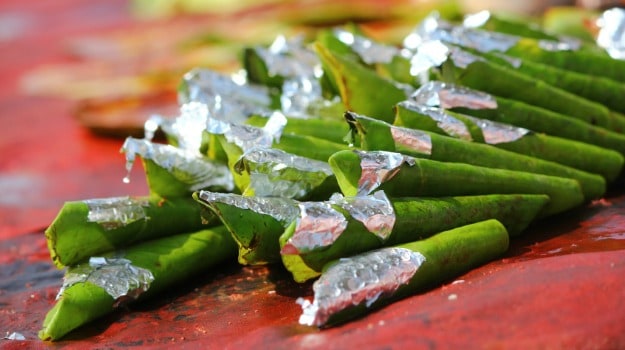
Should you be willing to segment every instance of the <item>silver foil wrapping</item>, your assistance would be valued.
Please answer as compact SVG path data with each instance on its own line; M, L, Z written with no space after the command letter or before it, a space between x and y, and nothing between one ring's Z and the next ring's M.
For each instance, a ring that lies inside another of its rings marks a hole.
M516 126L468 116L463 116L479 127L482 133L485 143L490 144L496 144L512 142L520 139L531 132L530 130Z
M219 189L231 192L234 188L233 176L227 166L218 163L214 163L202 156L196 151L189 151L168 145L153 143L147 140L133 138L129 136L126 140L122 148L126 155L127 169L130 172L137 155L147 160L150 160L159 166L165 169L173 176L181 182L187 185L190 192L206 188Z
M472 137L470 132L466 125L460 120L444 112L443 110L416 103L412 101L401 101L398 105L403 108L407 109L428 117L435 121L438 127L448 135L461 139L469 141L472 141ZM435 104L432 98L429 103ZM416 96L419 98L425 96Z
M579 50L580 46L578 43L570 41L562 41L542 40L538 40L538 44L540 48L546 51L574 51Z
M322 88L318 81L315 77L300 76L285 80L282 87L282 93L280 97L281 108L283 113L291 117L302 118L309 118L314 108L313 106L325 103L322 94Z
M189 102L180 106L180 114L174 119L163 117L159 115L153 115L144 123L144 138L150 142L153 138L155 133L159 128L166 134L169 139L175 140L177 147L183 149L191 151L199 152L202 144L202 134L207 122L209 114L208 108L205 104L197 102Z
M342 29L337 28L333 30L334 35L342 42L350 47L354 52L358 54L363 61L368 64L385 63L390 63L395 56L401 56L402 54L401 50L394 46L377 43L363 36L358 35Z
M423 131L398 127L388 124L387 124L396 148L398 152L406 151L415 152L426 155L431 155L432 148L432 144L430 135ZM360 120L375 120L375 119L352 112L347 111L344 115L351 124L352 121L357 122Z
M321 248L329 247L337 240L347 227L349 221L342 213L332 207L334 205L341 207L354 219L362 223L369 232L377 236L382 241L387 240L391 233L396 220L394 209L391 203L382 190L373 195L344 198L341 194L335 194L328 202L300 202L300 217L293 233L282 249L282 254L290 255L308 252Z
M319 57L309 48L304 46L302 36L287 40L284 36L278 36L268 48L260 47L254 48L265 64L270 76L280 76L284 78L280 100L282 112L291 117L309 118L309 110L311 105L323 102L321 86L318 79L323 74Z
M486 93L468 88L438 81L431 81L418 88L412 95L410 99L418 104L430 107L439 107L445 109L461 107L472 109L495 109L498 107L495 97Z
M404 40L404 46L412 50L416 50L424 43L430 41L441 41L446 43L459 45L475 49L484 52L498 51L505 52L518 43L520 37L506 34L486 31L455 25L441 19L436 13L425 18Z
M363 223L367 230L377 236L382 241L386 241L392 232L396 219L393 205L383 191L376 191L373 195L350 197L344 197L339 194L332 195L330 202L340 206L348 212L352 218Z
M396 150L401 153L407 151L411 153L416 152L425 155L431 155L432 149L432 145L431 136L425 132L418 130L405 128L401 127L391 126L390 129L391 134L394 141Z
M298 299L303 311L299 320L300 324L312 326L324 326L333 315L356 306L364 305L368 307L378 300L391 297L400 287L409 283L420 267L427 259L420 253L403 248L391 247L374 251L348 258L344 258L329 267L313 285L314 297L312 304L309 300Z
M145 209L149 204L144 200L139 200L129 197L115 197L111 198L91 199L83 201L88 207L87 221L100 224L104 229L109 230L119 228L140 220L148 220Z
M410 61L410 74L414 76L419 76L433 68L439 67L448 60L452 61L454 65L460 68L466 68L471 64L477 61L487 61L483 58L472 54L459 48L445 43L439 40L434 40L423 42L416 50Z
M206 69L195 68L184 75L179 94L179 104L185 104L195 102L201 103L207 106L210 117L235 123L243 122L249 115L256 114L271 113L271 102L269 90L262 86L251 85L227 75Z
M291 78L300 76L313 77L317 74L320 67L320 61L317 55L310 49L305 47L303 42L304 38L300 36L288 39L285 36L279 35L268 48L260 47L256 47L255 50L264 62L270 76L280 76L286 78Z
M258 147L270 148L274 142L279 141L283 129L287 122L286 116L279 112L272 112L266 124L263 128L248 125L231 123L216 119L209 118L206 125L206 131L212 134L223 134L227 142L235 144L244 152L253 148Z
M66 289L78 283L91 283L101 288L115 300L114 308L127 301L136 299L142 294L148 290L155 277L146 269L134 266L131 261L123 258L91 257L89 262L70 268L65 275L63 284L57 296L57 299L61 298Z
M415 159L411 157L405 156L399 153L383 151L371 151L367 152L361 151L353 151L358 154L361 160L361 177L358 183L357 195L368 195L377 189L380 185L394 177L404 163L412 167L415 163Z
M475 13L465 15L463 22L463 26L469 28L479 28L487 24L491 17L491 13L487 10L483 10Z
M198 192L198 198L204 202L209 203L221 203L242 209L249 210L260 214L267 215L272 217L286 226L299 216L299 210L298 203L294 200L286 198L274 197L261 197L253 196L249 197L236 194L205 191Z
M486 61L486 59L472 54L467 51L461 49L456 47L451 47L450 54L449 58L451 59L455 66L460 68L465 69L470 65L475 62L480 61Z
M341 213L332 207L331 203L327 202L300 202L299 207L300 216L297 220L293 234L281 249L281 254L290 255L311 251L318 248L330 246L343 233L346 228L348 223L346 217Z
M506 52L517 44L521 39L521 37L513 35L477 29L467 26L454 25L440 18L437 14L426 17L416 29L405 38L404 45L411 50L415 50L421 46L425 42L437 40L448 43L462 46L477 50L481 52ZM552 51L567 50L578 50L580 47L580 42L573 40L563 40L538 40L539 46L544 50ZM479 18L479 16L474 19L476 23Z
M413 76L418 76L426 74L431 69L442 65L448 59L450 48L441 41L435 40L421 43L416 49L415 53L410 60L410 74Z
M619 8L614 8L604 11L596 23L599 28L600 28L596 39L597 45L605 49L611 57L618 59L625 59L625 9Z
M306 197L329 177L334 176L328 163L287 153L281 150L270 148L255 147L245 152L238 161L235 168L248 172L250 180L249 189L255 196L267 197L274 196L297 199L302 199Z

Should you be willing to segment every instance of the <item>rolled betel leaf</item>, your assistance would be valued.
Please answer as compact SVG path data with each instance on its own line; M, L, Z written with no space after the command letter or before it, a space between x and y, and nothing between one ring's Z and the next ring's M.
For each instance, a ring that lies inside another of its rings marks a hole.
M258 114L269 114L280 107L279 96L264 86L247 83L244 76L236 75L226 75L209 69L195 68L184 75L178 90L178 99L180 104L186 104L192 102L198 102L207 106L210 117L235 123L244 122L249 115Z
M204 131L219 147L226 155L228 167L233 177L234 183L241 193L249 185L249 175L235 170L235 165L244 152L255 147L270 148L276 139L281 137L283 127L286 123L286 119L283 114L277 112L272 114L262 128L241 124L224 121L212 118L208 118Z
M206 124L208 116L208 106L199 102L190 102L181 105L179 114L175 118L162 116L157 114L150 116L144 124L144 140L152 141L157 131L162 131L167 139L167 143L184 150L199 152L205 154L207 150L207 140L203 138L203 130Z
M219 220L209 217L203 222L198 205L189 197L179 197L163 198L162 197L115 197L66 202L52 223L45 232L48 247L52 260L57 267L71 266L84 261L91 256L129 246L138 242L175 234L194 231L215 225Z
M540 80L540 77L531 77L500 65L455 46L437 42L428 42L418 48L413 60L414 64L413 68L415 72L442 65L442 75L445 81L454 83L503 97L509 98L545 108L583 121L589 124L604 127L614 131L625 130L625 117L596 102L581 97ZM496 77L492 79L484 79L485 76Z
M202 189L210 189L224 191L232 191L234 187L233 179L230 171L226 165L212 161L202 155L197 151L181 149L170 145L154 143L144 139L137 139L130 137L125 140L122 150L126 156L126 169L130 172L138 154L141 157L145 171L150 193L162 197L180 197L189 196L192 192ZM127 176L124 181L130 181Z
M283 133L282 129L287 120L281 113L275 113L262 128L254 127L249 125L235 124L210 119L207 128L207 132L212 133L218 139L228 158L228 166L232 172L236 186L242 192L248 188L250 183L250 173L242 170L245 163L240 161L245 152L255 148L272 148L280 150L289 154L313 160L326 162L329 156L340 150L350 149L349 145L341 144L311 136ZM305 160L299 158L293 161L304 165Z
M500 256L509 248L509 238L504 226L496 220L488 220L441 232L427 239L392 247L383 248L358 255L339 259L328 264L320 278L313 284L314 298L312 302L305 299L297 299L303 310L298 323L305 325L323 327L334 325L362 315L395 300L421 292L457 277Z
M504 34L455 25L440 19L436 16L428 16L404 41L404 46L410 49L414 49L426 41L438 40L479 50L483 52L489 52L496 51L524 59L543 63L592 76L601 76L621 82L625 82L625 61L615 59L595 50L582 50L578 43L571 41L561 41L543 40Z
M410 99L424 105L432 107L438 107L490 120L526 128L533 131L599 146L617 151L622 155L625 155L625 135L616 133L603 128L596 127L581 121L538 107L521 102L508 99L458 85L436 81L431 81L421 86L416 92L411 95Z
M479 29L492 32L496 32L529 38L549 40L558 41L563 39L547 32L537 23L519 19L521 18L511 18L511 16L502 16L501 14L493 13L487 10L483 10L475 13L466 14L463 19L462 26L469 28ZM569 39L577 42L577 39Z
M259 45L244 48L242 59L247 78L250 82L265 85L276 88L282 88L285 81L297 77L305 77L310 78L310 83L314 84L318 84L315 75L320 73L321 66L318 58L312 49L305 44L303 36L298 36L291 38L287 38L280 34L269 46L263 46Z
M250 115L263 114L269 115L275 110L280 109L280 98L279 93L265 86L248 83L244 75L239 74L227 75L207 69L197 68L190 71L184 75L178 91L179 103L183 105L195 103L205 106L204 117L233 123L243 123ZM208 134L203 133L204 142L207 146L205 151L208 158L214 161L226 162L226 155L220 147L220 143ZM195 126L195 132L205 129L201 126Z
M360 137L361 148L365 150L379 150L397 152L412 156L446 162L463 163L486 167L519 171L570 178L579 182L586 200L590 200L602 197L606 190L606 180L599 175L590 173L553 162L513 152L487 145L425 131L394 126L387 123L351 112L345 112L346 119L352 126L353 133ZM513 139L523 136L516 131L505 136Z
M285 114L292 117L305 118L331 115L335 115L334 111L339 107L343 109L342 105L338 99L324 99L321 64L317 55L304 41L304 36L299 36L288 39L280 34L269 47L257 46L246 48L243 53L243 67L250 82L266 85L275 89L279 89L281 93L279 97L281 110Z
M396 82L382 77L375 72L351 58L332 51L318 42L314 46L325 68L325 74L332 76L337 85L341 99L346 109L369 115L375 115L384 120L391 122L393 118L392 105L406 98L408 91L408 87L400 86Z
M415 85L417 82L415 78L406 73L410 70L410 52L393 45L384 44L376 41L357 30L351 30L336 27L336 28L321 31L316 40L333 52L343 55L347 57L351 57L375 71L382 76L401 83Z
M498 148L554 162L603 176L607 182L612 182L622 171L624 160L623 156L615 151L584 143L533 132L527 129L479 118L443 110L438 108L421 105L414 101L401 101L397 106L395 125L428 131L465 140L488 144Z
M490 168L461 163L450 163L410 157L399 153L383 151L367 151L354 150L338 152L328 159L342 192L346 197L369 194L378 189L383 190L390 197L429 196L454 196L496 194L547 194L551 201L539 212L541 217L560 213L578 206L584 202L584 195L578 182L572 179L511 170Z
M597 76L592 76L536 62L529 60L525 60L500 53L481 53L480 55L495 63L540 80L584 98L604 105L610 109L619 113L615 115L614 120L624 119L621 113L625 113L625 101L622 100L622 96L625 95L625 84L608 78ZM620 124L615 122L610 128L620 132L624 132L623 125L625 124L622 120Z
M66 273L63 285L57 297L57 302L46 316L39 337L43 340L58 340L73 330L87 323L114 311L117 307L128 302L153 296L162 291L174 288L186 279L203 272L207 272L216 265L236 256L236 245L225 227L221 226L215 228L167 237L145 242L105 256L91 258L89 262L69 268Z
M496 32L524 38L528 38L550 42L561 42L567 44L572 48L581 50L585 50L602 55L606 55L605 51L598 46L591 40L583 40L567 32L556 33L545 27L545 19L551 12L560 11L560 8L554 8L548 10L540 22L533 21L526 18L515 18L485 10L470 14L466 14L461 24L467 28L479 29L483 31L492 32ZM590 33L586 32L587 36Z
M346 143L346 137L349 131L349 127L345 124L344 119L340 118L340 113L332 119L322 118L300 118L286 117L286 123L283 128L283 133L296 134L310 136L338 143ZM251 116L245 123L252 126L260 127L264 127L271 118L263 116Z
M306 200L327 199L332 194L339 191L337 182L327 162L317 160L290 154L275 148L253 148L243 153L234 165L234 169L240 178L239 184L243 196L276 197L291 198L299 200Z
M239 250L238 261L243 265L255 265L280 262L280 255L279 238L289 224L299 215L298 202L292 199L277 197L249 197L233 194L202 191L193 194L193 198L219 218L237 243Z
M318 276L324 265L330 261L379 248L425 238L437 232L488 219L496 219L502 222L511 235L517 236L535 219L539 212L549 200L548 195L517 195L519 194L445 197L405 197L388 199L381 190L372 195L352 197L335 196L327 202L300 202L300 216L289 226L280 238L281 251L283 264L292 274L295 281L302 282Z

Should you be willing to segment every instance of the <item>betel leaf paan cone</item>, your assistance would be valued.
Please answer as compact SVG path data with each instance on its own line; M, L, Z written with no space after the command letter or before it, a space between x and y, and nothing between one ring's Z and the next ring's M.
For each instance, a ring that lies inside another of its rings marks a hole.
M321 327L331 326L365 314L394 300L424 291L501 256L509 247L509 238L504 226L496 220L488 220L441 232L427 239L392 247L383 248L332 262L325 267L322 275L313 285L314 297L313 301L298 299L304 311L299 320L300 324Z
M606 183L603 177L556 163L516 153L484 144L476 143L424 131L393 126L382 121L346 111L346 119L352 126L352 130L360 137L362 150L380 150L403 153L410 156L427 158L438 161L463 163L492 168L521 171L547 175L557 176L574 179L579 182L586 200L600 198L606 192Z
M207 218L208 222L203 223L198 205L190 198L182 198L176 197L168 199L157 197L112 197L69 202L65 203L52 223L45 231L48 246L53 262L57 267L70 266L82 262L91 256L126 247L141 241L149 240L182 232L190 232L214 225L218 222L215 218Z
M419 88L411 95L410 100L431 107L437 107L472 116L525 128L533 131L593 145L614 150L625 156L625 135L610 131L604 128L593 126L580 120L570 118L564 115L525 103L508 99L458 85L446 83L439 81L430 81Z
M519 235L535 218L549 200L548 195L495 195L440 197L413 197L387 198L381 190L372 195L355 197L335 198L326 203L304 202L300 204L301 214L286 230L280 238L281 253L284 266L290 271L297 282L302 282L319 275L323 266L330 261L383 247L426 238L437 232L488 219L497 219L505 226L511 236Z
M192 195L196 200L217 216L228 230L236 242L239 248L239 263L246 265L255 265L280 262L280 255L279 238L289 224L299 215L298 202L287 198L275 197L248 197L232 194L202 191Z
M572 179L503 169L490 168L461 163L450 163L410 157L399 153L382 151L362 151L354 150L338 152L328 159L344 196L366 195L378 189L383 190L390 197L423 196L450 196L496 194L547 194L551 200L538 215L542 217L559 213L572 209L584 203L584 196L578 182Z
M191 233L179 234L142 243L103 257L92 257L89 262L68 269L56 303L46 316L39 337L43 340L58 340L73 330L89 322L114 311L120 304L152 296L168 288L175 288L177 284L199 273L208 271L214 266L236 256L236 246L225 227L219 226L214 228Z
M432 132L469 141L488 144L494 147L557 163L588 172L598 174L604 177L608 183L613 182L622 171L624 160L623 156L615 151L589 144L533 132L527 129L488 120L478 118L436 108L423 106L411 101L403 101L396 106L396 114L395 125Z

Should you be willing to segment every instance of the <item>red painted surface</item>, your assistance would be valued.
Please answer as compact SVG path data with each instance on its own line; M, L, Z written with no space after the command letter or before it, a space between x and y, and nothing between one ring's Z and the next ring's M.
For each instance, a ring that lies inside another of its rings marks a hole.
M63 201L126 194L144 194L147 190L139 168L128 186L120 181L124 175L123 156L118 153L122 140L97 137L80 126L72 116L73 104L65 100L27 96L20 90L20 76L44 63L73 61L65 52L63 38L91 32L97 33L134 25L124 11L125 1L100 1L56 0L31 2L7 1L0 3L0 17L9 12L25 21L15 29L13 38L0 42L0 338L15 331L25 335L26 341L0 340L1 349L41 348L120 348L184 346L188 348L443 348L566 348L617 349L625 346L625 185L618 185L607 198L559 217L538 223L516 240L506 256L429 292L402 300L361 319L332 329L319 330L297 325L300 309L294 300L298 297L311 297L310 284L298 285L279 267L242 268L231 262L159 297L138 305L133 305L76 331L58 343L44 343L35 338L45 315L52 305L61 282L61 272L51 266L42 231L55 216Z

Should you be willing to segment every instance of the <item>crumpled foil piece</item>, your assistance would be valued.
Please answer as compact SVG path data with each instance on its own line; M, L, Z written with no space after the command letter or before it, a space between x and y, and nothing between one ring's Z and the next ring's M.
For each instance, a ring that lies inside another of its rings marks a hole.
M274 76L280 76L285 78L302 76L313 77L319 73L321 63L317 55L309 48L305 47L303 36L297 36L287 39L284 35L279 35L268 48L258 47L254 48L265 64L269 75Z
M70 287L76 284L89 282L103 289L115 300L114 308L125 302L136 299L142 294L147 291L154 280L154 277L150 271L146 269L134 266L130 260L121 258L91 257L88 263L84 263L70 268L65 275L63 284L57 296L57 300L62 297L65 290Z
M282 112L291 117L308 118L310 106L314 104L323 103L322 89L318 79L322 76L323 72L319 58L312 50L304 45L304 39L301 35L288 40L280 34L268 48L256 47L254 49L264 62L270 76L280 76L284 78L280 100Z
M451 59L455 66L460 68L465 69L474 62L481 61L487 62L485 58L477 56L468 52L457 47L450 47L450 53L449 58Z
M281 249L281 254L286 255L292 255L309 252L319 248L330 246L344 231L347 227L348 223L346 217L340 212L333 208L331 202L299 202L299 208L300 216L296 220L296 226L293 234Z
M520 139L531 132L530 130L523 128L507 124L479 118L477 118L470 116L463 116L479 127L484 138L484 142L488 144L496 144L512 142L516 141Z
M373 195L350 197L345 197L337 193L330 198L331 203L338 205L347 211L351 217L364 224L367 230L377 236L383 242L387 240L391 234L396 221L396 217L393 205L383 191L376 191Z
M449 22L442 20L438 14L434 14L425 18L404 40L404 46L409 49L414 51L418 49L423 43L436 40L477 50L481 52L506 52L520 41L521 37L513 35L483 30L465 26L454 25ZM538 40L538 44L542 49L551 51L572 50L579 50L581 44L579 41L567 39L559 40Z
M326 102L322 96L322 89L318 80L314 77L300 76L285 80L282 87L282 93L280 97L281 109L283 113L291 117L300 118L311 118L311 112L315 104L321 105Z
M448 135L461 139L469 141L473 140L470 132L467 126L461 121L440 109L419 104L413 101L401 101L398 105L403 108L407 109L428 117L435 121L438 127L444 131ZM417 96L418 98L423 96ZM438 97L434 98L438 100Z
M361 178L359 178L357 196L367 195L376 190L380 185L394 177L404 164L412 166L416 163L415 159L395 152L379 151L361 151L355 150L361 160Z
M619 8L605 10L596 22L597 26L600 28L596 39L597 45L605 49L612 58L619 59L625 59L625 9Z
M421 76L433 68L439 67L444 63L449 60L457 67L465 69L471 64L477 61L487 61L484 58L477 56L459 48L439 40L425 41L417 48L415 53L410 60L410 74L414 76ZM422 84L426 84L427 80L422 79Z
M283 129L287 122L286 116L279 112L272 112L266 124L263 128L242 124L232 123L216 119L209 118L206 125L206 131L212 134L221 134L225 136L227 142L235 144L244 152L253 148L258 147L270 148L274 142L278 142L281 136Z
M518 43L521 37L500 33L486 31L455 25L440 18L439 14L432 14L427 17L405 38L403 43L406 48L414 51L418 49L423 43L431 41L439 41L471 48L484 52L498 51L505 52Z
M295 220L299 215L299 211L298 202L289 198L273 197L244 196L236 194L206 191L198 191L198 198L202 201L209 204L214 203L221 203L243 209L252 211L261 214L270 216L286 226Z
M464 27L471 28L478 28L482 27L487 24L491 17L491 12L487 10L483 10L478 12L465 15L462 24Z
M202 144L202 134L209 117L209 113L207 105L199 102L189 102L180 106L180 113L175 119L165 118L159 115L153 115L144 123L144 140L152 141L155 133L159 128L170 138L175 140L178 148L199 152Z
M431 136L427 133L420 130L405 128L403 127L391 126L390 129L391 134L394 141L396 150L401 153L403 152L418 153L425 155L431 155L432 151L432 145Z
M332 30L334 35L342 42L350 47L354 52L358 54L363 61L367 64L373 64L380 63L384 64L391 63L395 56L406 56L406 53L394 46L378 43L371 40L361 35L355 34L343 29L336 28Z
M106 230L111 230L119 228L140 220L148 220L145 209L150 204L145 200L140 200L126 196L127 197L119 197L92 199L82 201L87 205L89 210L87 217L87 222L95 222L99 224Z
M421 43L416 49L415 53L410 60L410 74L415 77L424 75L431 69L442 65L449 57L450 50L449 47L439 40L433 40ZM425 83L425 78L423 79Z
M299 324L320 327L326 324L333 315L353 307L363 305L369 307L375 302L382 299L391 297L402 286L408 284L426 259L423 254L405 248L391 247L377 250L348 258L344 258L328 268L313 285L314 297L313 302L301 298L297 300L303 311L299 319Z
M244 153L235 165L235 169L241 169L249 173L250 179L249 188L255 196L268 197L276 196L297 199L303 199L328 178L334 175L328 163L295 155L273 148L254 147Z
M3 338L3 339L10 340L15 340L19 341L26 340L26 338L22 333L18 332L10 332L12 333L6 332L6 334Z
M179 181L186 184L191 192L197 190L209 188L230 191L234 190L234 181L231 173L226 165L215 163L200 155L195 151L188 151L169 145L153 143L147 140L128 137L124 143L122 150L126 155L126 168L130 173L137 154L146 160L150 160L159 166L165 169Z
M542 49L546 51L574 51L579 50L581 44L571 41L564 41L542 40L538 40L538 46Z
M494 96L483 92L460 86L439 81L430 81L417 89L411 96L410 99L418 104L430 107L439 107L445 109L461 107L472 109L494 109L498 108L497 102Z
M432 144L430 135L425 132L418 130L394 126L387 123L388 127L398 153L405 150L407 151L420 153L426 155L431 155ZM349 111L346 111L344 115L349 124L358 123L358 120L366 120L375 121L375 119Z
M252 85L238 79L234 76L229 76L207 69L196 68L185 74L179 91L179 104L185 104L195 102L201 103L207 106L210 117L235 123L243 122L250 114L267 114L271 112L271 98L269 90L263 86Z

